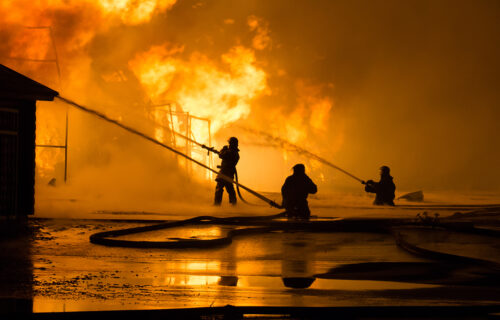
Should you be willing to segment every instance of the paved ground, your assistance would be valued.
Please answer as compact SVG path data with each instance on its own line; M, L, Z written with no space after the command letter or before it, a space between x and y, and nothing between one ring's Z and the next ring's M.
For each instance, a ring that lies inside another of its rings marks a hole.
M483 305L500 303L500 290L498 286L485 283L497 279L498 270L490 266L460 268L456 266L442 265L407 252L397 246L391 234L366 233L362 232L348 233L275 232L235 238L231 245L216 249L148 249L114 248L91 244L88 239L92 233L148 224L152 222L98 220L94 219L29 219L29 225L33 233L26 238L2 241L2 275L0 297L31 301L34 312L202 307L231 305L242 306L366 306L401 305ZM407 232L407 236L415 243L428 249L497 262L500 255L500 244L498 238L437 231L427 228L425 232ZM176 237L207 239L217 237L225 233L230 226L200 226L164 230L125 237L132 240L163 240ZM349 217L354 219L352 212L357 211L362 218L375 212L353 208L324 208L314 209L321 217L335 217L350 212ZM498 215L491 212L487 215L462 215L460 219L495 228ZM101 214L119 219L158 218L155 214L106 212ZM424 207L391 209L394 216L414 217ZM442 217L451 216L457 210L449 206L438 209ZM290 282L289 278L299 278L299 282L312 282L307 288L292 288L300 284ZM478 208L462 208L464 213L473 211ZM379 215L387 216L387 210Z

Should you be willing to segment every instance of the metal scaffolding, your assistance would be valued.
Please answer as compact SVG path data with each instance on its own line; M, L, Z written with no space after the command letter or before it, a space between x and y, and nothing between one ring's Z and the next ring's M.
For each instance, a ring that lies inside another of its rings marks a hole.
M59 85L61 85L61 72L55 40L51 26L26 26L22 28L30 30L41 30L45 29L48 30L50 40L54 54L54 59L35 59L24 57L9 56L4 58L9 60L22 61L40 63L54 63L56 67L57 73L57 77ZM64 182L66 183L67 179L68 157L68 111L66 110L65 137L65 141L64 145L42 145L38 144L34 147L41 148L55 148L64 149Z
M202 162L211 167L213 167L213 160L212 153L208 153L197 144L193 143L190 139L197 141L199 137L195 137L192 128L193 121L200 121L206 123L207 132L207 139L208 145L212 145L211 130L211 119L195 116L188 112L182 111L182 108L175 102L169 101L159 104L151 105L155 112L159 112L164 113L159 115L162 120L158 123L158 119L154 119L157 122L161 129L166 130L162 136L170 136L169 141L174 148L184 147L184 152L191 157L195 156L202 157ZM192 163L186 160L185 167L188 173L192 173L193 169ZM206 179L213 179L213 173L209 172ZM179 136L181 139L182 143L178 140Z

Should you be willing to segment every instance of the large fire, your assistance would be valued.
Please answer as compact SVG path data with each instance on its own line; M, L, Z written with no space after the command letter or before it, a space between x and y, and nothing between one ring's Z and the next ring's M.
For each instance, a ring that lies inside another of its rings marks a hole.
M221 62L227 66L225 70L207 57L197 52L193 53L188 60L179 59L174 56L182 50L182 46L169 49L166 45L153 47L148 51L137 55L129 64L151 98L156 104L166 101L176 101L183 111L201 117L211 119L211 130L215 132L225 125L248 116L251 110L251 100L260 94L267 93L266 73L255 65L255 56L253 50L240 46L233 47L221 57ZM207 143L206 132L203 126L197 126L193 124L192 131L195 137L202 143Z
M118 16L123 23L132 24L147 23L152 17L155 12L168 10L178 0L149 0L145 1L127 0L101 0L97 2L106 14L110 15L113 17Z
M56 19L64 17L64 13L76 11L91 10L99 16L94 17L94 22L98 21L104 23L115 23L111 19L116 19L125 24L136 24L149 22L155 13L166 11L176 3L176 0L149 0L145 1L127 0L7 0L0 3L0 9L3 14L2 18L6 23L28 25L33 24L38 26L43 25L53 25L59 23ZM82 21L74 21L75 26Z
M255 15L249 15L243 23L249 36L244 42L239 35L234 35L234 41L218 54L207 53L177 39L170 41L152 41L149 46L138 45L121 67L102 71L99 76L107 83L126 82L135 77L147 98L142 109L136 108L145 119L152 117L157 127L153 130L156 138L189 152L186 141L171 139L172 134L165 131L166 126L204 144L214 143L209 138L225 127L251 116L273 120L269 122L252 120L259 130L270 131L293 143L302 144L310 139L311 134L323 135L328 132L333 100L322 92L323 87L298 79L289 90L296 98L292 106L274 105L259 105L259 99L273 94L274 90L269 80L286 77L286 70L273 70L266 59L274 48L269 25L266 20ZM3 63L32 77L77 100L87 101L87 95L94 95L95 86L91 87L93 63L100 57L88 55L88 46L92 41L112 28L148 25L156 17L175 7L176 0L150 0L146 1L124 0L117 1L105 0L92 1L60 0L42 0L32 1L22 0L18 1L3 1L0 5L0 13L5 30L1 34L7 45L0 50ZM37 144L64 140L64 131L40 125L37 132ZM38 149L37 154L37 165L40 172L48 170L59 160L49 159L48 152ZM39 117L48 123L52 116L54 122L61 123L61 117L50 113ZM236 23L234 19L228 18L220 23L229 28ZM118 44L116 50L122 45L127 48L134 47L134 40L130 37L130 43ZM332 142L333 151L340 144L341 140ZM314 168L318 168L318 163L309 163ZM285 162L289 156L283 151ZM183 113L193 117L190 121ZM200 155L190 155L200 160ZM54 156L60 158L60 151ZM109 110L99 110L115 114Z

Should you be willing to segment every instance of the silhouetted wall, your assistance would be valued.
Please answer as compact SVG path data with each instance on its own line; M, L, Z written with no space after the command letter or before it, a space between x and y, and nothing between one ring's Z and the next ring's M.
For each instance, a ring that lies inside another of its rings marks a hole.
M36 123L36 101L40 100L51 101L57 96L57 92L15 71L0 64L0 217L13 216L24 216L34 214L35 145Z
M36 101L22 100L5 100L7 101L0 101L0 181L0 213L2 216L15 215L30 215L34 213L34 184L35 162L35 131L36 127L35 120Z

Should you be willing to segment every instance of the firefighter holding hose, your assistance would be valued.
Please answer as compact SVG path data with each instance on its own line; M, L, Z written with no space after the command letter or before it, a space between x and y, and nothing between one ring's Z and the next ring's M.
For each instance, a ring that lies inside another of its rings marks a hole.
M315 194L317 191L317 187L311 179L305 174L305 166L302 164L296 164L293 168L293 174L286 179L281 190L283 201L283 206L286 210L288 218L308 220L310 216L310 210L309 210L307 198L309 194Z
M236 205L237 201L236 195L234 187L232 183L223 179L221 175L234 179L234 176L236 172L236 166L240 158L239 154L238 143L238 139L235 137L231 137L228 141L229 145L224 146L219 152L216 152L222 160L220 167L219 165L220 170L218 175L216 178L217 185L216 186L214 200L214 205L221 205L223 195L224 187L229 195L229 201L232 205Z
M375 183L372 179L362 183L365 184L365 191L371 193L375 193L376 195L374 202L375 205L387 205L394 206L395 191L396 187L393 181L393 178L390 174L390 168L387 166L381 166L380 169L380 181Z

